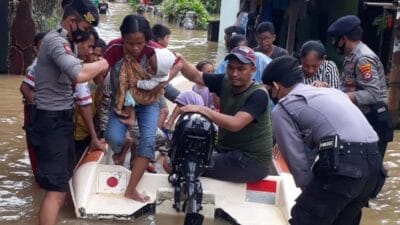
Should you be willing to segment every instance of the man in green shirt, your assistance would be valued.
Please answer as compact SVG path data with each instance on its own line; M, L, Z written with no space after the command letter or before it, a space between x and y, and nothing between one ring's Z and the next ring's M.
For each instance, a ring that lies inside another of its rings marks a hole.
M268 96L267 92L262 85L255 83L252 79L252 75L255 70L255 55L253 50L244 46L234 48L225 58L228 62L226 74L204 74L198 71L184 59L182 59L182 72L185 77L199 85L207 86L209 90L219 96L221 100L221 105L220 112L214 111L206 107L194 105L188 105L181 108L181 112L195 112L203 114L215 123L219 128L217 148L212 158L211 168L207 169L204 176L234 182L250 182L262 179L268 175L268 171L271 161L272 137L268 105Z

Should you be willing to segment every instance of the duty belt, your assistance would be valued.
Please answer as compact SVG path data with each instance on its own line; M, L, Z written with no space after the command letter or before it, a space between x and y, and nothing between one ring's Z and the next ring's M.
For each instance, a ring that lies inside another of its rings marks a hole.
M372 143L352 142L342 142L339 147L340 151L340 155L370 155L379 154L378 146L377 142Z

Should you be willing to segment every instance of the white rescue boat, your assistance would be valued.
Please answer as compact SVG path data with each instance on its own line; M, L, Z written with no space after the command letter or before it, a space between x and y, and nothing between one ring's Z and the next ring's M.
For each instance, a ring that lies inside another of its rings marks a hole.
M157 196L157 192L161 193L173 189L168 180L168 174L161 174L145 173L137 188L139 192L144 192L150 197L150 201L146 203L139 202L123 197L130 177L130 171L122 166L106 164L106 157L102 151L92 151L83 157L76 168L73 176L70 181L70 189L77 217L85 219L102 219L133 220L147 213L155 211L156 225L178 224L177 220L181 221L182 215L172 208L172 200L163 202L163 197ZM200 178L204 192L203 203L203 208L200 212L205 218L204 225L213 220L214 215L220 216L233 224L250 225L280 225L288 224L291 209L300 191L295 185L292 175L288 171L286 164L280 156L275 156L273 162L278 175L269 176L259 182L241 184L226 182L208 178ZM212 207L207 207L207 204L212 204Z

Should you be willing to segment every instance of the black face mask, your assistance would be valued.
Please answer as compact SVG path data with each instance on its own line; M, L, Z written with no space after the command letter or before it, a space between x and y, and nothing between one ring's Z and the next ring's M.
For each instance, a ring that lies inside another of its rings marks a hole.
M74 31L73 31L71 26L71 35L73 42L78 43L76 42L81 42L83 40L87 38L91 35L91 31L89 29L88 31L80 30L80 29L77 22L75 22L77 27L78 28Z
M280 100L276 97L272 97L272 89L270 89L269 91L268 89L269 96L271 100L274 104L275 106L278 102ZM279 90L278 91L279 93Z
M336 37L332 38L332 43L335 50L338 54L343 55L344 55L345 45L346 44L342 44L342 46L339 46L340 38L341 37Z

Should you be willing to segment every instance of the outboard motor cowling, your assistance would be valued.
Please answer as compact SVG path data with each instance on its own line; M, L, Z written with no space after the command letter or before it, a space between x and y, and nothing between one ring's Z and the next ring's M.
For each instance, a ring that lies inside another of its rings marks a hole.
M186 113L181 116L176 124L172 139L170 155L172 167L172 173L169 178L174 188L174 203L173 207L178 211L182 210L186 212L185 224L198 225L202 224L203 218L198 212L202 209L201 205L203 192L199 178L210 164L212 152L214 148L216 134L216 130L212 122L207 118L201 114L197 113ZM181 196L184 197L182 207L181 204Z

